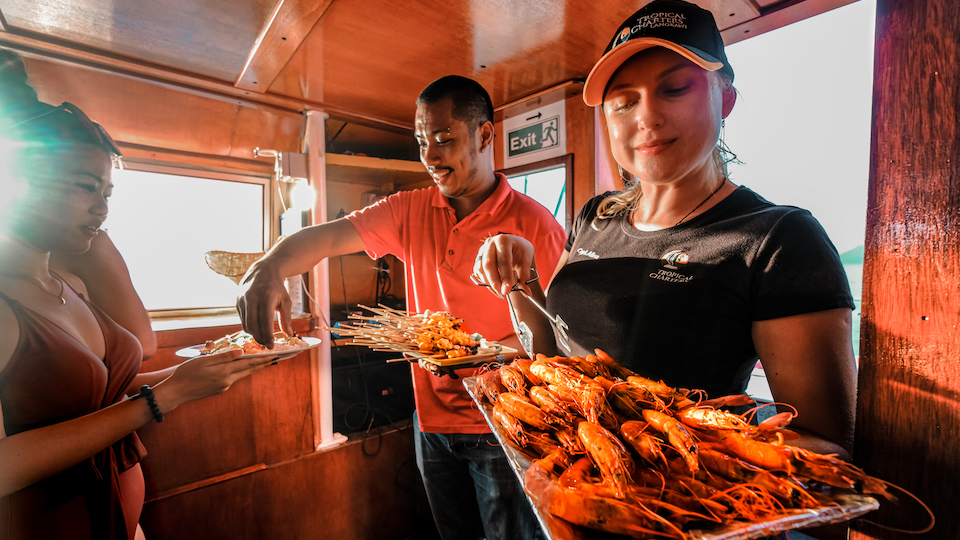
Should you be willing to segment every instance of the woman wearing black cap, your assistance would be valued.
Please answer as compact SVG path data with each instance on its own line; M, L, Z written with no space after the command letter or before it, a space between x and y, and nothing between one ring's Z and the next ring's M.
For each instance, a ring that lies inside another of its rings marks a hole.
M599 347L635 372L680 387L705 389L711 397L743 393L757 358L761 360L775 400L795 406L799 414L791 425L803 436L796 444L816 451L851 456L856 388L856 369L851 337L852 296L836 250L809 211L773 204L729 179L719 137L723 120L732 110L736 99L731 68L712 14L686 1L658 0L645 6L622 24L585 83L584 100L590 106L600 106L608 127L612 154L633 183L626 191L605 193L585 204L570 233L563 258L548 288L547 309L568 324L570 350L559 349L560 354L585 355ZM527 280L535 255L528 241L515 237L500 236L489 239L481 250L473 278L502 293ZM533 322L537 312L530 309L529 323L550 331L543 319Z
M0 174L0 358L0 540L47 538L94 539L129 539L142 536L137 527L145 491L139 461L146 453L133 430L186 402L224 391L235 381L269 364L270 359L233 361L239 352L200 358L160 372L139 373L143 352L137 338L89 300L87 286L76 275L51 269L51 256L74 256L88 251L102 234L98 229L107 215L107 200L111 192L111 156L121 153L106 131L73 105L50 106L40 102L28 83L20 57L0 49L0 164L6 167ZM108 306L111 313L146 316L138 298L133 306ZM99 253L110 254L111 243Z

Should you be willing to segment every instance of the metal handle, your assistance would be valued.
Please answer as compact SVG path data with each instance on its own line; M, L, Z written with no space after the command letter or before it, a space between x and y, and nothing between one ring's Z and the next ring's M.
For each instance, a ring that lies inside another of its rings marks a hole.
M540 311L546 316L553 321L553 315L552 315L528 293L522 289L515 289L518 291L531 303Z

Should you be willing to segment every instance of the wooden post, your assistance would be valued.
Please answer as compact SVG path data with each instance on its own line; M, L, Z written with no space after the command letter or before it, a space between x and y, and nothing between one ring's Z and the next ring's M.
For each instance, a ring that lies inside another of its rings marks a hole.
M892 532L861 521L853 523L852 539L960 538L960 302L960 117L960 5L954 0L878 0L870 188L868 198L861 333L861 346L855 462L874 475L897 484L921 498L936 514L936 525L931 532L919 536ZM886 526L910 530L922 529L929 521L922 507L898 492L899 504L882 501L880 510L865 517Z
M332 390L331 341L329 331L319 330L319 336L324 342L318 347L311 350L311 375L314 396L315 442L317 449L328 449L346 442L346 437L333 431L333 407ZM327 203L325 129L326 113L310 110L304 113L306 122L304 151L308 156L308 171L310 183L317 195L312 211L312 225L327 222ZM310 289L313 293L315 302L314 306L323 326L330 322L329 292L329 268L327 259L323 259L310 273Z

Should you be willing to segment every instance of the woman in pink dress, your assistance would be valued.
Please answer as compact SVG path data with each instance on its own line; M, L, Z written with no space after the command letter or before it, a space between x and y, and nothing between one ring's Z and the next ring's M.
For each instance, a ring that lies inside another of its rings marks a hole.
M237 380L269 364L270 359L236 360L239 351L202 357L159 372L139 373L145 349L149 355L157 347L144 309L131 284L124 262L100 227L106 217L111 189L111 159L121 153L104 129L70 103L55 107L40 102L28 83L18 56L0 49L0 166L9 167L0 174L0 347L0 540L47 538L96 539L142 539L138 524L145 491L139 461L146 453L134 431L184 403L224 391Z

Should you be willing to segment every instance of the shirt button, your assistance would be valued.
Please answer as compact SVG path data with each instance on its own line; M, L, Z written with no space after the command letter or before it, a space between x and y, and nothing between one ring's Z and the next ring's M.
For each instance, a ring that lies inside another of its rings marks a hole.
M451 255L455 254L454 253L454 250L450 250L447 252Z
M454 233L458 233L458 229L456 228L451 231Z

